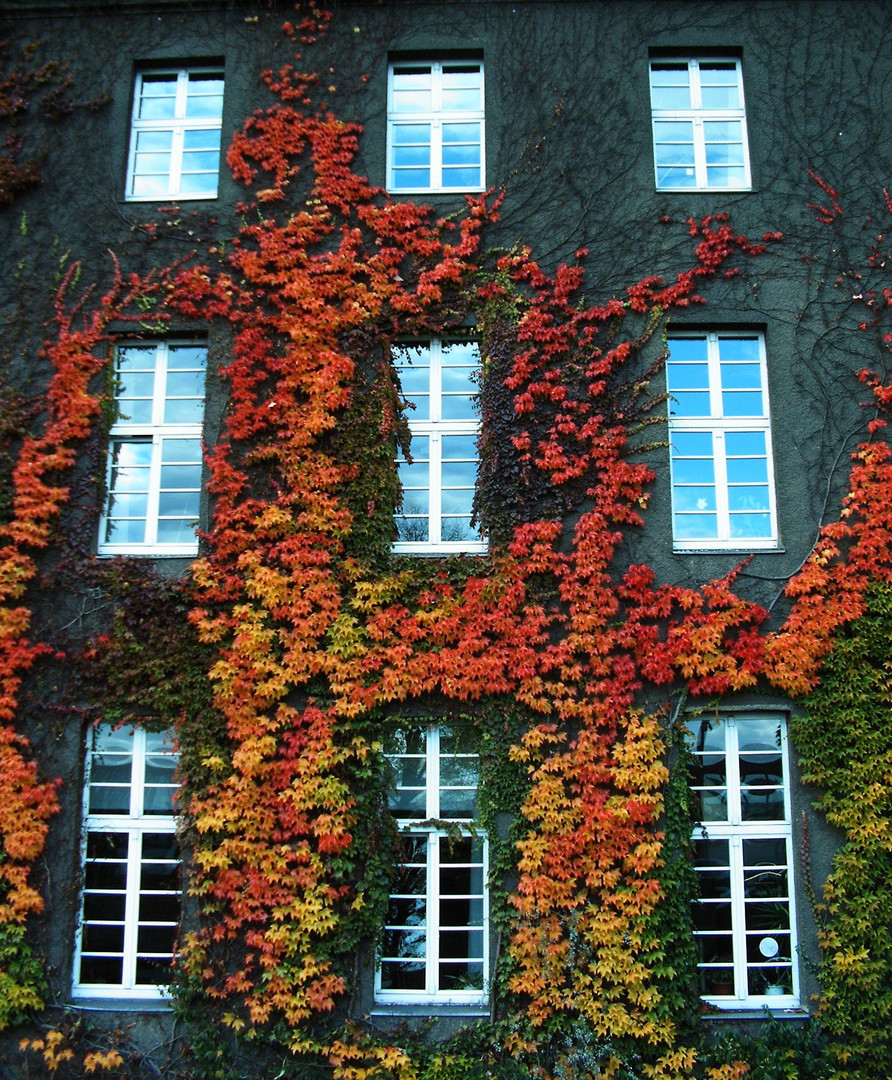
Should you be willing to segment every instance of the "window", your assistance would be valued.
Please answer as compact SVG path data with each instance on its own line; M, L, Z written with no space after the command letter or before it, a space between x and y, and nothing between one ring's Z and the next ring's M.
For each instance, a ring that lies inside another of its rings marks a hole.
M659 59L650 63L650 83L657 190L748 190L751 185L741 67L738 59Z
M669 404L674 542L678 548L705 549L722 547L752 549L776 546L777 535L764 340L759 333L705 333L668 336L667 383Z
M126 193L129 200L151 200L216 198L218 188L224 76L221 70L193 69L148 71L136 74Z
M99 725L92 730L88 746L81 912L76 948L74 994L80 997L126 996L136 998L157 998L163 995L162 985L169 981L181 906L180 859L173 814L177 757L167 735L129 726Z
M484 121L483 66L480 61L393 63L389 69L387 186L389 191L480 191L484 184Z
M486 543L472 525L473 503L478 461L477 442L476 385L480 364L478 345L472 342L448 342L436 340L398 346L394 351L394 361L405 399L410 405L408 416L411 433L410 462L400 455L397 461L403 493L402 507L397 517L398 540L394 550L412 553L486 552Z
M400 829L401 853L392 888L376 978L376 997L381 1003L404 1004L445 1003L479 1005L485 1001L488 958L487 840L472 824L475 814L478 765L473 729L459 725L433 725L402 728L389 733L386 749L394 780L390 808Z
M193 555L197 553L196 527L199 512L202 466L202 432L206 347L198 343L161 341L151 344L123 344L116 349L115 364L117 418L111 428L107 478L107 500L100 527L99 552L105 554Z
M798 1006L799 988L793 896L792 832L789 802L786 731L783 719L773 716L698 718L687 722L693 737L695 814L701 819L693 834L695 865L700 889L693 911L698 951L701 994L718 1006L756 1008L766 1005L787 1008Z

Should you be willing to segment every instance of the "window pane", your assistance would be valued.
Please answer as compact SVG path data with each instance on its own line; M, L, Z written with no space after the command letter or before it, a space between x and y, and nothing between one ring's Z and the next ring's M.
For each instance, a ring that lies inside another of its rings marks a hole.
M711 415L711 399L708 391L672 391L669 403L669 411L671 417L707 417Z
M651 100L653 109L671 111L691 108L691 103L689 67L687 63L652 63L651 68Z
M675 536L679 539L685 540L706 539L718 539L718 525L716 516L707 514L676 514L674 518L675 526Z
M480 186L480 169L443 167L443 187L461 190Z
M678 485L710 485L714 483L714 464L711 458L696 459L675 457L673 461L673 474L674 482Z
M713 455L713 438L711 432L689 432L676 430L671 432L671 445L675 455L682 458L706 458L711 459Z
M80 967L80 983L85 984L110 984L119 985L122 980L122 959L112 957L104 957L82 956Z
M702 106L706 109L737 109L741 106L736 64L730 63L705 63L701 61L699 66Z
M744 512L749 513L753 511L768 511L768 505L769 495L767 486L747 485L741 485L729 488L728 496L729 500L729 508L731 513Z
M426 966L422 963L401 963L382 960L380 969L382 990L400 990L421 991L425 989L426 973Z
M178 76L173 73L168 74L144 74L141 78L140 100L138 108L138 115L140 119L172 119L175 114L175 110Z
M716 188L743 188L747 182L745 170L739 167L709 166L708 171L708 186Z

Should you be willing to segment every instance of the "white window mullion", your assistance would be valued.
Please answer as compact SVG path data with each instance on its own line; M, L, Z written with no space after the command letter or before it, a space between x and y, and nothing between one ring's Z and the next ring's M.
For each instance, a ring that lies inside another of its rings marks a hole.
M745 924L745 909L743 885L743 871L742 838L738 832L730 837L731 890L732 926L740 929L733 934L734 977L735 995L739 1002L747 998L747 974L746 937L743 931Z
M730 540L729 529L729 509L724 430L718 429L713 432L713 441L714 463L716 482L715 494L718 525L719 541L726 542Z
M702 116L695 116L692 121L693 129L693 141L696 183L697 188L705 188L707 184L707 168L705 136Z
M435 832L429 835L427 874L427 948L426 993L432 997L437 995L439 988L440 909L439 905L440 891L440 835Z
M164 440L160 435L154 434L152 440L152 450L145 541L147 546L157 545L158 517L160 498L161 468L161 459Z
M136 981L136 957L137 945L142 838L139 830L131 829L129 833L126 892L124 940L123 990L134 990Z

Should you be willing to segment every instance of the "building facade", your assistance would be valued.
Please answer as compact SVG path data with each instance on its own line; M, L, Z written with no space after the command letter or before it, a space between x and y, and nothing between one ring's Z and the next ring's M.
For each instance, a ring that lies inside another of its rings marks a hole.
M49 1067L47 1028L72 1055L59 1069L104 1065L119 1075L241 1075L434 1076L422 1031L458 1039L456 1075L500 1076L691 1075L720 1065L709 1045L726 1020L755 1032L769 1013L822 1043L839 1075L874 1076L885 1005L862 1034L845 1033L833 942L846 825L831 815L810 696L828 659L886 581L883 462L873 455L889 339L882 288L891 157L889 12L880 0L459 0L332 2L331 11L269 2L61 3L11 0L3 20L5 153L0 206L5 556L4 719L10 745L7 908L9 1076ZM130 1025L134 1053L99 1034Z

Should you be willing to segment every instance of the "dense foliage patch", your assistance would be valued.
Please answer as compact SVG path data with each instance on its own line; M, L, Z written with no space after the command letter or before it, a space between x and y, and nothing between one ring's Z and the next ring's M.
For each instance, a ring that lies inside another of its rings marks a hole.
M22 677L45 647L29 641L28 588L68 493L65 479L102 408L99 374L112 323L206 319L232 334L232 359L219 370L230 400L220 440L207 452L212 514L188 583L164 583L125 561L100 572L115 613L81 658L111 686L115 715L172 723L184 750L182 807L197 919L182 948L182 997L197 1014L206 1003L231 1034L287 1050L283 1074L308 1075L321 1064L338 1080L462 1076L622 1077L742 1076L737 1050L698 1059L685 986L694 963L687 929L686 809L666 765L672 693L714 696L766 686L794 695L812 690L841 633L854 624L892 568L892 464L880 427L859 450L841 520L825 528L813 556L788 589L794 609L781 631L765 634L766 612L735 594L736 572L699 590L658 584L648 566L623 566L617 554L624 535L643 526L653 474L634 454L651 429L664 320L781 238L773 232L753 243L720 214L688 222L692 256L671 282L648 276L602 304L586 296L583 250L550 276L527 250L485 257L482 240L503 198L472 198L454 221L374 189L351 168L360 132L316 99L318 77L290 66L264 75L276 103L248 119L229 150L229 166L248 191L243 226L230 248L148 280L117 275L110 292L67 308L62 289L47 355L55 372L40 433L21 443L0 551L0 682L3 728L4 932L11 951L41 899L27 881L56 805L13 725ZM487 814L513 810L516 830L495 861L514 882L496 900L503 945L496 982L503 992L494 1020L452 1048L434 1049L345 1022L361 949L372 943L387 896L392 832L386 821L381 723L431 709L457 712L477 725L496 765L482 781ZM448 333L471 322L481 335L482 476L477 509L492 541L485 558L412 561L390 555L398 493L393 460L406 428L389 346L404 336ZM849 973L865 966L881 987L888 961L862 955L845 889L871 892L881 919L889 901L876 879L858 880L873 846L885 844L883 794L867 785L889 756L866 709L854 787L842 784L842 763L820 756L846 744L843 731L815 742L809 774L828 789L824 807L852 836L827 891L825 1014L831 1034L845 1030L857 1001ZM19 962L5 967L11 1021L39 1003L38 976ZM881 991L864 1023L872 1051L888 1052ZM290 35L309 45L329 19L312 6ZM860 836L850 807L870 796L876 836ZM879 653L861 702L884 695ZM892 393L879 377L864 375L882 409ZM641 690L665 698L666 709L641 709ZM207 1039L210 1075L227 1075ZM872 306L878 319L892 301L888 289ZM812 715L839 708L824 696Z

